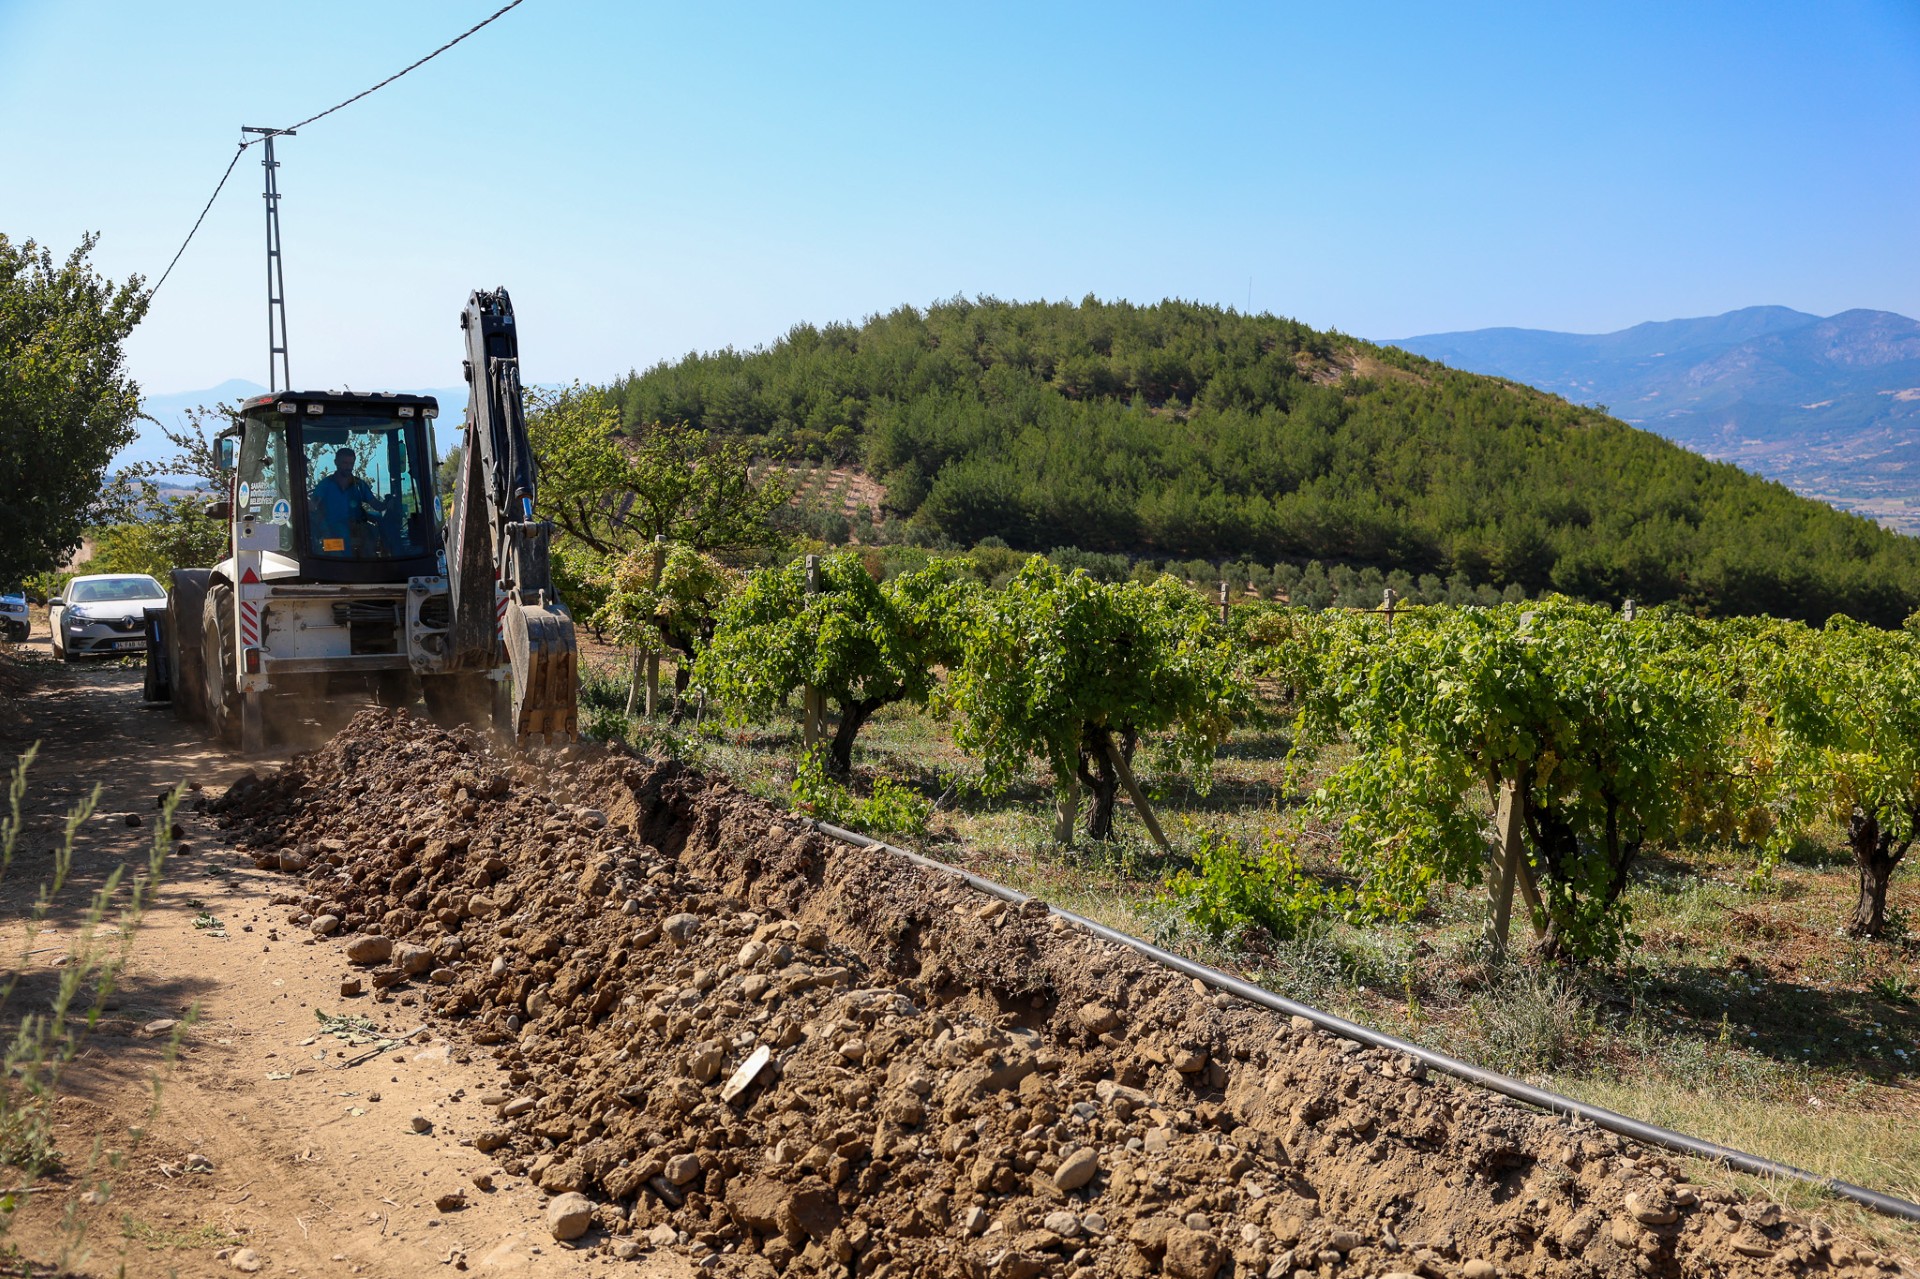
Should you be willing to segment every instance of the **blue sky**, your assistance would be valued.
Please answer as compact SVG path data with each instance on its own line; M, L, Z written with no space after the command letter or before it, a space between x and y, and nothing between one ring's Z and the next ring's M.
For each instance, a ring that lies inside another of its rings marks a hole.
M457 314L469 289L504 284L515 295L529 380L603 379L692 349L768 342L795 322L847 318L946 296L1200 298L1378 338L1504 324L1591 331L1770 302L1821 313L1866 306L1920 315L1920 6L1907 1L1805 4L677 5L532 0L396 85L280 143L293 373L297 385L428 386L458 382ZM87 228L103 233L95 261L116 276L163 269L231 153L239 124L286 124L378 81L497 7L495 1L138 4L0 0L0 135L9 138L0 230L65 249ZM246 157L128 350L133 374L156 394L265 375L260 167Z

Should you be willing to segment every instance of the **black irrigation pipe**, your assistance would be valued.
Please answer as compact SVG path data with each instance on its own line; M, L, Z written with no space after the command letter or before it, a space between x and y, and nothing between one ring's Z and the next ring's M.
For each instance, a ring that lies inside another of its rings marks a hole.
M1920 1223L1920 1204L1694 1137L1539 1088L1270 992L1215 968L1188 959L1064 909L1049 905L1050 912L1101 938L1133 950L1156 963L1271 1011L1306 1019L1322 1029L1357 1042L1406 1054L1441 1072L1546 1111L1586 1120L1605 1130L1650 1145L1715 1162L1741 1172L1811 1184L1886 1215ZM821 833L858 848L884 850L926 869L955 876L976 890L1017 905L1033 899L1026 894L989 879L852 831L818 821L812 823Z

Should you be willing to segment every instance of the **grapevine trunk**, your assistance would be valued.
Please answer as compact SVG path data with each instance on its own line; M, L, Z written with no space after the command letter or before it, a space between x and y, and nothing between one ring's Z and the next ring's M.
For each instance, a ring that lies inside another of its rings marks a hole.
M829 746L829 769L834 776L843 780L852 775L851 755L854 743L860 730L882 702L878 700L863 701L850 699L842 703L842 712Z
M1113 813L1121 782L1109 752L1116 745L1114 732L1106 726L1084 725L1077 765L1078 776L1090 798L1085 831L1089 839L1102 842L1112 837ZM1117 749L1130 764L1137 740L1137 734L1131 731L1120 732Z
M1896 844L1876 814L1856 807L1851 816L1848 829L1849 842L1859 873L1859 897L1846 931L1854 937L1872 939L1882 937L1886 928L1886 898L1892 875L1912 838Z

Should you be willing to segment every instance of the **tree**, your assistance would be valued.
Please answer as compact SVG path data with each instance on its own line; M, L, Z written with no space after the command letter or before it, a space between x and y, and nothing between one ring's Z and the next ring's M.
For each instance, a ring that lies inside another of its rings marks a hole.
M168 497L146 482L142 502L131 512L132 518L94 529L94 553L84 571L106 573L145 573L165 584L172 569L180 567L209 567L228 555L228 524L205 517L201 502L192 497Z
M173 457L163 462L146 464L139 469L144 476L191 476L216 489L224 489L229 474L221 465L217 439L221 432L241 424L241 412L238 403L223 403L213 407L197 406L186 411L186 422L179 430L149 417L176 451Z
M1761 712L1779 736L1776 754L1791 825L1802 826L1822 812L1842 823L1858 870L1859 896L1846 928L1853 937L1878 938L1886 932L1886 898L1892 875L1920 832L1920 635L1910 630L1889 633L1837 616L1818 632L1791 622L1770 624L1753 637L1753 661Z
M772 456L838 457L852 451L885 487L888 513L928 542L966 546L994 534L1027 553L1059 547L1176 559L1350 562L1439 579L1462 573L1455 603L1480 603L1483 584L1617 602L1623 595L1726 616L1763 612L1818 621L1837 611L1892 627L1920 605L1920 543L1558 398L1283 320L1184 303L1018 302L958 298L921 310L902 308L853 326L799 327L761 350L722 350L657 365L607 387L636 438L642 422L683 423ZM1323 577L1290 600L1325 608L1335 592Z
M540 469L540 505L561 530L600 555L612 555L660 536L696 550L727 552L772 544L776 537L766 520L788 495L775 483L756 483L750 475L751 454L739 441L716 441L706 432L675 424L642 427L634 438L619 435L620 409L608 391L577 385L556 393L528 390L528 427Z
M810 685L838 707L839 720L827 752L830 769L841 778L851 774L853 745L861 728L879 708L897 702L926 703L936 686L936 668L952 663L957 622L972 594L963 568L951 561L938 561L880 584L869 574L858 555L843 550L819 560L820 590L808 593L804 559L754 573L721 612L712 640L700 655L695 676L739 722L776 713L799 690Z
M1168 762L1190 769L1203 787L1208 781L1215 751L1248 701L1227 635L1213 624L1210 606L1176 581L1098 583L1080 569L1069 573L1036 555L1006 585L970 611L947 696L960 717L956 737L961 746L981 759L988 785L1005 786L1034 758L1045 761L1053 775L1061 813L1060 838L1068 839L1081 787L1091 796L1085 833L1095 840L1109 839L1120 780L1114 757L1130 762L1140 740L1161 733Z
M80 541L113 456L134 438L140 390L122 371L122 342L146 313L147 298L138 275L118 286L98 275L85 261L98 239L91 234L59 265L48 250L29 239L16 244L0 233L0 495L0 581L14 581L51 568Z
M1310 673L1298 731L1306 743L1346 736L1354 752L1314 796L1319 811L1340 823L1343 857L1366 878L1362 890L1374 907L1403 913L1419 908L1435 883L1474 879L1484 865L1486 804L1509 785L1520 807L1527 872L1540 886L1546 954L1554 958L1609 959L1629 940L1628 919L1620 898L1646 844L1732 820L1727 783L1737 707L1714 659L1711 635L1690 619L1649 616L1630 623L1608 609L1561 601L1536 606L1422 610L1392 624L1373 614L1323 613L1296 670Z
M676 719L692 677L694 658L713 638L723 606L740 588L744 576L707 554L682 546L662 547L663 561L656 565L654 545L644 545L604 564L594 578L603 600L589 622L641 656L657 656L670 649L683 655L675 669Z

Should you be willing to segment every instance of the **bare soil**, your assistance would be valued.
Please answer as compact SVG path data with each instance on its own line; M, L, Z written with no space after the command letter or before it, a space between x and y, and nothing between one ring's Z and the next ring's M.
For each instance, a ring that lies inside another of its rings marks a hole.
M128 978L69 1074L55 1129L66 1168L41 1182L0 1241L0 1254L33 1260L36 1271L93 1276L234 1275L234 1252L251 1248L267 1275L410 1275L471 1271L507 1275L600 1273L606 1260L560 1246L544 1227L544 1197L522 1178L501 1174L488 1194L470 1181L499 1165L455 1135L484 1113L475 1097L498 1085L498 1067L434 1030L349 1067L368 1048L328 1035L315 1013L366 1013L391 1033L424 1021L405 995L378 1009L340 996L339 960L308 931L289 929L268 902L287 882L236 853L203 813L180 809L181 842L135 945ZM100 785L99 814L78 833L74 888L66 892L4 1011L7 1032L20 1016L44 1007L87 896L115 867L146 862L157 794L183 781L209 795L276 758L242 762L207 744L163 708L143 707L138 666L55 663L45 654L43 617L37 641L15 649L0 706L0 765L39 740L41 753L29 773L26 837L0 891L0 945L14 947L71 803ZM146 1031L156 1021L187 1020L175 1061L168 1063L172 1030ZM466 1207L442 1213L434 1199L465 1188ZM412 1129L415 1114L432 1124L424 1135ZM628 1266L626 1274L679 1274ZM86 1197L105 1182L104 1204ZM211 1167L188 1171L192 1154Z
M557 1199L584 1192L592 1202L586 1247L676 1257L716 1274L1032 1276L1083 1269L1092 1274L1424 1273L1431 1276L1865 1273L1892 1264L1776 1205L1688 1184L1663 1156L1429 1077L1413 1060L1357 1046L1208 992L1070 927L1034 902L1016 910L886 855L837 845L723 780L593 747L528 761L494 758L476 736L435 731L400 713L367 711L330 745L261 782L238 785L216 804L261 865L299 873L288 925L346 933L376 1000L417 997L430 1023L490 1054L504 1073L467 1140Z
M76 1068L57 1132L70 1169L28 1199L7 1239L23 1256L53 1263L85 1222L75 1274L234 1274L236 1261L276 1274L967 1275L1548 1275L1886 1274L1896 1263L1793 1212L1685 1182L1665 1157L1427 1076L1414 1064L1215 997L1030 907L1016 911L885 856L835 845L723 780L593 747L522 760L394 713L368 712L316 753L242 764L140 701L138 669L54 666L26 659L27 693L0 722L6 757L40 737L27 847L0 895L10 921L31 897L66 803L99 783L103 812L81 832L79 878L90 884L143 853L157 793L178 781L201 786L126 984ZM121 1155L105 1203L87 1203L86 1153L96 1141ZM7 1013L26 1012L63 950L36 955ZM570 1193L586 1195L579 1237L558 1241L550 1224ZM409 1038L377 1053L318 1011ZM198 1008L171 1066L160 1022Z

